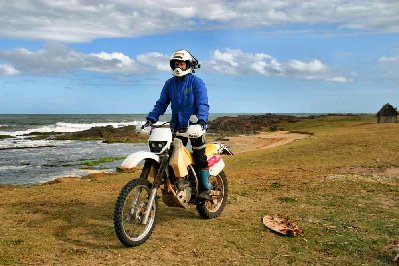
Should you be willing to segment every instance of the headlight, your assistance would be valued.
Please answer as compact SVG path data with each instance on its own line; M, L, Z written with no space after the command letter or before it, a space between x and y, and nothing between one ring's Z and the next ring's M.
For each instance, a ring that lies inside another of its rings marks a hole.
M159 153L165 146L167 143L167 141L150 141L149 144L151 153L152 152Z

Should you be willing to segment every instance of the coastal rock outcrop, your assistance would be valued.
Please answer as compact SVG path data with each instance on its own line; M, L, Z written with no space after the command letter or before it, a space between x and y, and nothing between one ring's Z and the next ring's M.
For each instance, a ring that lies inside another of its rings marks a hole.
M143 142L147 139L140 135L136 134L135 126L128 126L117 128L110 126L105 127L94 127L87 130L77 132L65 133L61 134L63 135L58 135L54 136L54 139L61 140L102 140L106 143L125 142Z
M12 138L12 136L6 135L0 135L0 141L1 139Z
M261 115L249 115L227 116L219 117L209 122L209 128L208 132L219 135L232 135L243 134L247 135L256 134L265 131L273 131L282 130L280 123L285 122L294 123L306 118L297 117L290 115L263 114ZM76 132L33 132L27 135L34 139L45 139L68 140L102 140L106 143L125 142L146 142L148 137L136 133L135 126L127 126L116 128L109 126L103 127L93 127L87 130Z
M278 123L284 122L288 122L292 123L300 121L300 118L290 115L263 114L265 115L241 115L234 117L227 116L219 117L209 122L209 132L219 134L256 134L268 128L269 130L274 131L281 129Z

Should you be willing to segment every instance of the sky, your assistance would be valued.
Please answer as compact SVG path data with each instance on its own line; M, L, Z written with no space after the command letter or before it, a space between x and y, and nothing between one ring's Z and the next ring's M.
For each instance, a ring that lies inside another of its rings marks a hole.
M169 61L170 54L179 49L188 49L198 60L202 67L195 72L207 85L211 113L375 113L387 102L399 108L399 0L327 0L313 1L279 0L223 1L211 0L193 1L75 0L0 0L0 114L144 114L151 111L166 80L172 77Z

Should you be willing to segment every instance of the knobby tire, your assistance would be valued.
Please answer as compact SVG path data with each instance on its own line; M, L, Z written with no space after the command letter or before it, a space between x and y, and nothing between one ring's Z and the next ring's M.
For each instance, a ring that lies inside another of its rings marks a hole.
M202 200L202 199L197 203L196 207L198 212L202 218L207 219L212 219L217 217L221 215L227 202L228 192L228 186L227 179L225 174L222 170L217 176L213 177L214 178L218 181L218 185L221 186L222 190L221 202L218 202L216 210L211 208L211 204L209 200Z
M126 214L124 211L125 204L130 204L130 202L126 202L129 197L129 194L136 188L142 188L146 189L149 197L152 185L148 180L141 178L132 180L124 186L119 195L115 205L114 216L114 229L117 236L120 241L124 246L128 247L132 247L140 245L147 241L151 235L155 227L156 223L158 219L158 199L159 198L155 197L154 204L151 212L156 212L150 215L147 225L145 225L144 232L137 237L129 237L129 236L124 225L124 219L126 219ZM134 222L132 226L136 226ZM137 226L141 226L141 225L137 223Z

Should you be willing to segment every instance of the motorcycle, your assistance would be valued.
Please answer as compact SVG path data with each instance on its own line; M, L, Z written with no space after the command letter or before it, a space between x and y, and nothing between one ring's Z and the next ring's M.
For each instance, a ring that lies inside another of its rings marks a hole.
M228 195L228 185L227 178L223 170L225 166L221 154L233 155L225 144L217 143L206 143L206 154L208 161L210 175L209 182L213 187L210 192L209 199L202 199L197 197L200 192L199 184L192 153L186 148L178 137L195 138L201 137L205 132L200 125L196 124L198 120L194 115L190 117L189 124L186 130L173 133L169 127L165 128L165 124L159 125L152 125L148 142L150 151L139 151L128 156L121 164L121 169L134 169L144 162L139 178L134 179L127 183L121 191L116 202L114 212L114 230L121 243L128 248L140 245L147 241L151 235L158 219L158 190L161 190L162 201L169 207L187 208L191 205L195 205L200 216L205 219L211 219L220 216L226 204ZM137 130L143 130L144 126L138 125Z

